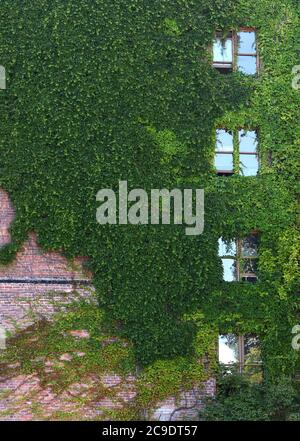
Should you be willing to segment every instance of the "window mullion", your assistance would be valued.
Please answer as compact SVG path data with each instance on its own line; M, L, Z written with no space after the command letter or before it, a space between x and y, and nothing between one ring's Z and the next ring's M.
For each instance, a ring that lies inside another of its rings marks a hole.
M239 367L240 373L243 373L244 369L245 357L245 340L244 335L240 335L242 336L239 336Z
M241 240L237 239L236 244L236 259L237 275L237 281L240 281L240 271L241 273L240 264L240 254L241 256L240 249L240 241Z
M233 133L233 169L235 174L239 174L239 164L240 160L239 153L239 136L238 131L234 130Z
M237 59L238 55L237 38L237 33L234 31L233 30L232 37L232 48L233 70L234 72L237 71Z

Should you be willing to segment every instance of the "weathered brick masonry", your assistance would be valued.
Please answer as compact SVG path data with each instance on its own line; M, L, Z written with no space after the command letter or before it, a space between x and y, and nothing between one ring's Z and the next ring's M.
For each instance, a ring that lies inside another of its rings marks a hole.
M83 290L82 285L90 283L87 275L83 273L81 264L83 259L77 259L72 268L66 259L57 253L53 252L42 252L37 243L35 234L31 233L16 259L11 265L0 267L0 326L12 331L17 323L18 327L29 325L25 315L32 306L42 316L50 318L54 311L53 301L68 302L68 297L59 293L70 293L69 301L72 297L72 293L76 288L85 296L91 296L89 289ZM6 192L0 189L0 247L10 242L9 227L14 217L14 210Z
M7 266L0 267L0 327L10 331L25 328L31 324L33 319L28 317L28 311L33 310L38 317L50 319L57 308L54 304L62 306L78 297L77 293L86 298L93 298L93 289L90 283L89 275L83 272L82 267L83 258L78 258L72 265L62 256L54 252L44 252L38 247L35 234L31 233L14 262ZM0 377L0 420L22 420L41 419L39 412L34 412L36 402L42 408L43 416L50 419L69 418L65 415L73 415L74 419L84 419L101 417L108 410L112 410L121 407L135 396L135 377L129 376L126 380L125 384L121 384L119 377L111 373L101 378L84 378L82 384L75 384L67 391L56 396L50 389L41 387L38 377L34 375L20 376L13 375L14 366L11 366L12 374L10 378ZM148 413L148 418L159 420L191 419L196 418L198 409L202 407L203 395L215 395L215 379L210 379L205 385L204 389L197 389L187 392L183 392L179 399L172 397L157 405L157 409ZM9 227L14 217L14 210L7 193L0 189L0 247L10 242ZM113 401L106 397L98 402L84 406L75 404L69 400L70 396L88 394L99 382L106 388L108 397L110 388L119 387L118 399ZM60 363L67 363L68 357ZM51 372L51 364L47 368Z

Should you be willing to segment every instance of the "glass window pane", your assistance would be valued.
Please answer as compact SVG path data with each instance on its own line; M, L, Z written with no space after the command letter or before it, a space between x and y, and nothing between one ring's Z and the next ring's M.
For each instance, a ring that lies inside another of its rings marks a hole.
M250 334L244 336L244 361L243 374L247 377L250 382L254 383L258 383L262 382L263 378L262 360L261 351L261 345L258 337L254 335L248 335Z
M218 253L219 257L228 256L236 256L236 243L235 241L231 241L227 243L221 238L219 238L218 243L219 247L219 251Z
M229 152L233 151L233 137L232 133L222 129L218 129L216 135L217 135L216 150L219 152Z
M226 335L220 335L219 338L219 362L225 364L229 364L238 363L239 359L238 350L238 337L232 334L228 334Z
M257 71L257 61L256 56L238 56L237 67L238 65L238 71L248 75L255 75Z
M253 31L242 31L237 33L238 39L238 52L241 53L256 53L256 33Z
M251 383L258 384L263 382L263 371L262 364L252 364L248 365L245 365L243 370L243 374L250 382Z
M259 363L262 361L261 358L261 347L260 342L258 337L254 335L247 334L244 338L244 348L245 360L245 364L254 363Z
M239 131L239 146L240 152L244 152L255 153L257 152L257 135L255 131L246 131L243 130Z
M242 243L242 257L257 257L258 255L258 245L259 243L258 236L254 235L251 235L243 240Z
M244 176L256 176L258 172L259 166L258 159L257 155L251 155L244 154L240 155L240 174Z
M214 62L220 62L225 64L229 64L229 68L230 67L233 60L232 49L232 39L230 38L223 40L220 38L216 38L216 39L213 44L213 58Z
M237 263L235 259L229 259L225 258L227 259L222 259L223 271L223 280L229 282L236 281L237 279L236 263Z
M218 172L219 171L232 171L233 169L233 155L231 154L218 154L218 152L215 156L215 166Z
M243 261L241 263L241 273L245 275L248 274L256 275L258 271L258 259L243 259Z

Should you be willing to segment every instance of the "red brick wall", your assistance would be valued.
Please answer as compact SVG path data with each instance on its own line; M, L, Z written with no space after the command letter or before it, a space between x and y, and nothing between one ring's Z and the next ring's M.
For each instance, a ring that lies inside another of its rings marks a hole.
M111 419L110 411L119 410L136 397L135 376L129 376L122 380L119 376L111 374L100 377L85 378L82 383L73 385L61 393L55 393L49 388L41 387L39 379L33 375L20 375L8 380L1 382L3 398L0 394L0 421L13 420L17 421L28 420L56 420L65 419L69 420ZM197 388L183 392L177 397L170 397L157 405L154 410L148 410L145 415L145 420L166 421L197 420L199 411L203 408L204 404L203 398L208 395L213 396L215 392L215 379L210 379L205 383L204 388ZM98 389L103 390L104 386L107 391L107 395L97 401L85 401L86 395ZM110 390L114 390L114 397L111 396Z

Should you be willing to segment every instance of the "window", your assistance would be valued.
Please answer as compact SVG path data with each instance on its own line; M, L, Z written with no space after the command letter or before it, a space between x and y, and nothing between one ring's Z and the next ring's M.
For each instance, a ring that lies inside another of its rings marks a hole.
M244 239L240 240L240 239L226 243L221 237L219 240L219 251L218 253L222 260L223 272L223 280L228 282L237 281L241 281L250 283L254 283L257 281L258 263L258 250L259 242L257 232L253 232L251 235Z
M253 176L257 175L259 167L257 152L257 136L255 131L248 131L240 130L239 133L239 171L241 175L248 176Z
M256 75L258 68L257 63L258 65L256 46L256 33L252 30L243 30L237 33L237 70L245 74L250 75Z
M258 71L259 67L259 63L257 51L256 34L256 30L249 28L242 28L237 32L229 32L225 37L221 32L217 32L213 45L213 66L222 73L229 73L233 71L238 71L248 75L255 75Z
M233 62L234 58L233 47L233 34L231 33L224 38L221 33L217 32L215 40L213 46L213 58L214 62L213 63L214 67L215 67L221 71L226 72L233 72Z
M217 129L216 134L215 161L215 167L219 176L230 176L236 173L238 173L243 176L256 176L259 169L259 163L257 151L258 142L257 137L257 133L254 131L238 130L240 131L228 131L224 129Z
M233 162L234 145L233 140L233 134L225 130L219 129L221 130L217 130L217 136L215 158L215 166L219 174L224 175L232 175L234 171Z
M257 336L250 334L242 335L238 336L234 334L225 334L219 336L218 349L218 355L219 363L223 369L225 374L240 373L246 375L251 381L256 382L262 381L262 370L261 347L259 339Z

